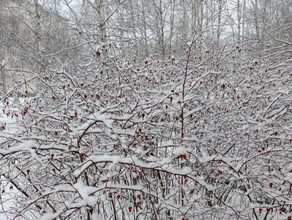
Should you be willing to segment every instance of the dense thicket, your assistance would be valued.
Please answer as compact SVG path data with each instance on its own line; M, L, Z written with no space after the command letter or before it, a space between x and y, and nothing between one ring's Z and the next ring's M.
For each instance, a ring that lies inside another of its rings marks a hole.
M246 40L242 35L233 42L215 42L213 46L206 44L208 40L199 33L192 33L185 42L178 42L176 51L166 50L162 53L154 53L160 46L169 44L146 40L156 48L147 47L148 54L136 45L108 37L103 26L99 23L101 41L95 42L88 22L92 21L89 12L78 25L85 25L69 32L68 47L61 48L57 47L50 52L37 55L38 66L32 73L37 82L34 91L18 85L1 97L2 121L0 157L1 175L7 183L0 194L7 219L246 219L291 219L292 167L291 161L292 127L291 92L292 88L290 24L284 22L281 30L288 33L281 36L261 28L262 37L255 40L252 32ZM83 10L90 6L89 1L84 1ZM118 7L131 7L119 1ZM11 198L13 202L10 208L5 205Z

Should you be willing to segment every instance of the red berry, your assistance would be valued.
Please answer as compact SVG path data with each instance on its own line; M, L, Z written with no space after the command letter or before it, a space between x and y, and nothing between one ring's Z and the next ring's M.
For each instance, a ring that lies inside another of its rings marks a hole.
M187 157L187 155L185 154L181 154L176 158L181 159L186 159Z

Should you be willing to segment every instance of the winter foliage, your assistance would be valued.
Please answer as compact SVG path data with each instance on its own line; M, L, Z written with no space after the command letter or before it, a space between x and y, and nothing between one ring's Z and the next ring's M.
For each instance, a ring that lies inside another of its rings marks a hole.
M64 219L130 219L291 219L292 205L292 99L291 44L271 37L263 42L249 40L221 45L207 49L197 47L201 35L195 35L182 45L181 51L164 56L157 54L147 56L135 55L134 50L130 45L117 41L93 42L72 36L72 47L38 57L47 67L35 73L37 92L33 93L19 86L1 96L0 146L1 188L1 214L8 219L39 219L43 220Z

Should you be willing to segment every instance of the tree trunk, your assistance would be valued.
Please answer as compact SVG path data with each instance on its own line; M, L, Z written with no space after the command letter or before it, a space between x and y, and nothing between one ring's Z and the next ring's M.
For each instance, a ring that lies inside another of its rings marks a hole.
M100 37L100 41L103 42L105 42L107 37L106 26L106 8L105 1L103 0L96 0L97 15L98 23L98 32Z

